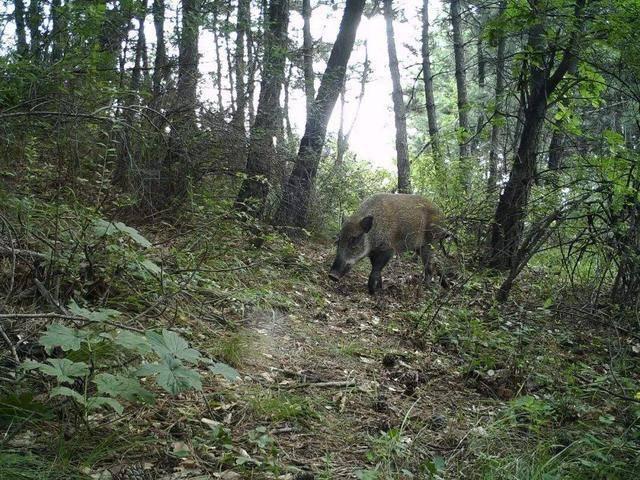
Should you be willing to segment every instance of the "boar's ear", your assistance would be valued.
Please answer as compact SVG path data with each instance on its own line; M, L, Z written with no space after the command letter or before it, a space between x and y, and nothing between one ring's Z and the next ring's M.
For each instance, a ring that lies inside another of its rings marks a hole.
M370 230L372 226L373 222L373 216L366 216L368 217L364 217L360 222L360 225L364 232L364 233L368 233Z

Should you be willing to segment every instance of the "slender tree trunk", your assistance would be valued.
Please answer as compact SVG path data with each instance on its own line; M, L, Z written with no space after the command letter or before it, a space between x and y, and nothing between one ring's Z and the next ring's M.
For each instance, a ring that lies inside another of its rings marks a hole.
M422 53L423 78L424 82L426 106L429 134L436 173L440 175L444 172L444 167L438 134L438 124L434 97L433 80L430 57L429 28L429 14L428 10L429 0L423 0L422 15L422 43L421 47Z
M238 195L236 204L241 208L246 209L258 217L262 215L269 189L269 180L276 154L272 139L277 133L281 119L279 99L285 76L285 72L287 45L287 32L289 17L289 0L270 0L267 16L268 28L265 32L264 61L263 72L257 111L255 121L251 128L249 150L247 161L247 178L243 181Z
M215 51L216 69L217 69L215 83L216 81L218 107L221 113L224 111L222 92L222 77L223 73L218 31L218 2L214 2L213 9L213 23L212 27L215 47Z
M167 57L164 31L165 13L165 5L164 0L153 0L152 11L156 41L156 45L154 63L154 68L152 76L152 98L150 104L151 108L159 113L154 116L154 122L158 128L163 122L161 112L163 105L162 99L170 73Z
M14 18L16 26L16 30L17 52L19 56L23 56L28 53L29 47L26 39L25 16L25 7L24 0L14 0Z
M386 25L387 44L390 73L393 87L392 98L393 102L396 133L396 137L395 141L396 147L398 179L398 187L397 189L399 193L411 193L410 170L408 148L406 118L406 110L402 88L395 42L393 23L393 11L392 0L384 0L384 14Z
M289 114L289 109L290 89L291 81L293 74L293 63L289 63L289 68L288 68L284 83L284 100L283 111L284 131L286 132L286 136L287 142L292 142L293 138L293 133L292 126Z
M485 90L486 82L486 61L483 44L483 25L485 21L484 8L483 6L479 6L479 20L480 24L476 42L477 68L477 79L480 98L477 116L476 128L473 143L472 150L477 151L480 147L482 130L485 122L486 96Z
M347 148L346 143L344 126L345 114L345 108L346 102L345 98L346 90L346 77L340 92L339 127L337 139L337 148L336 155L335 166L340 167L343 163L344 155Z
M170 151L167 158L163 175L167 181L166 193L170 199L183 197L187 193L190 183L190 177L194 174L190 153L191 142L198 130L196 120L198 69L198 43L200 16L199 12L200 0L181 0L182 10L181 29L178 44L179 49L178 66L178 76L175 99L172 115L172 125L170 141Z
M339 165L343 163L344 156L348 149L350 136L357 122L361 108L362 102L364 97L369 74L370 72L370 65L367 40L364 40L365 58L363 65L363 69L360 80L360 90L357 99L357 103L356 110L352 119L351 123L346 131L344 131L344 96L346 93L344 89L341 92L341 107L340 130L338 136L338 146L336 160L336 165Z
M547 166L549 170L558 170L562 168L562 161L565 154L565 146L567 145L568 139L566 133L562 130L558 128L555 128L552 133L549 150ZM566 108L570 106L571 97L565 94L559 101L559 104ZM572 63L568 71L568 74L575 75L577 71L577 61Z
M230 0L228 0L225 22L225 27L223 32L225 43L226 56L229 81L229 89L230 95L232 116L235 116L236 110L236 98L234 94L234 72L233 63L231 55L230 38L228 26L230 25L230 13L232 8Z
M347 0L346 5L336 40L334 44L313 105L307 114L305 133L301 141L297 159L293 171L284 188L282 201L275 217L276 223L301 227L306 224L310 199L326 135L327 125L336 102L346 73L346 69L355 41L355 37L364 7L365 0Z
M458 120L459 131L459 150L462 184L467 191L470 187L470 175L468 135L470 130L468 116L468 99L466 85L464 42L462 32L462 23L460 11L460 0L450 0L450 8L451 22L453 34L455 69L455 73L457 92Z
M310 3L310 0L303 0L302 5L303 27L303 62L304 78L306 105L307 115L312 107L315 95L315 77L313 67L313 39L311 33L311 21L312 11Z
M247 97L249 121L249 126L253 125L255 118L255 103L254 105L255 87L256 57L254 53L255 48L252 28L251 27L251 9L249 8L247 12L247 24L248 26L246 31L247 53L248 66L247 83Z
M136 156L136 147L131 141L130 131L132 130L135 117L133 108L137 103L137 99L140 92L142 73L143 52L146 42L144 31L144 20L146 16L146 0L143 0L139 6L140 10L135 16L138 23L137 40L135 50L134 62L128 92L123 100L124 105L122 116L124 127L121 132L121 136L118 148L116 163L113 176L113 182L124 189L130 189L131 172Z
M502 33L498 40L496 55L496 62L495 66L496 72L495 95L495 111L492 123L488 171L487 188L487 192L492 192L496 189L498 166L498 152L500 148L500 139L501 129L500 125L503 117L504 105L503 97L504 95L504 78L505 56L505 37ZM498 16L502 15L506 7L506 1L502 0L499 7L499 11Z
M236 35L235 63L236 83L236 110L231 122L234 127L245 136L246 104L247 95L245 81L246 66L245 55L245 48L246 32L249 27L248 22L249 0L239 0L238 5Z

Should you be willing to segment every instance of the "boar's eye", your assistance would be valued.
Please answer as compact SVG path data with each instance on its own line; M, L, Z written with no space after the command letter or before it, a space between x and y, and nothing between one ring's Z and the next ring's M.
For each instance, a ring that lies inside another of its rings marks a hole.
M349 239L349 243L348 241L350 247L354 247L359 241L361 237L362 236L354 236Z

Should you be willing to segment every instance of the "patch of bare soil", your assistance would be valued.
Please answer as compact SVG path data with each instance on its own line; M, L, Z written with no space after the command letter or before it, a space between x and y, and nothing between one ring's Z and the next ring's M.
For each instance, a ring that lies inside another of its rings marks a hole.
M435 457L453 458L466 448L465 439L469 432L482 426L494 413L498 403L480 395L463 376L460 360L443 346L422 344L405 313L418 310L441 294L438 286L426 291L419 282L420 265L410 259L394 259L384 272L385 288L381 295L373 297L366 293L366 272L362 269L353 273L337 285L319 277L323 299L288 314L275 310L257 310L249 313L245 327L253 337L250 358L241 370L243 380L229 388L233 390L239 405L228 414L227 421L235 438L248 438L256 428L267 433L274 439L278 461L299 470L297 474L285 473L279 478L357 478L358 472L392 461L421 478L419 468ZM311 250L306 253L322 266L330 254L324 250ZM402 445L393 445L390 439L399 438Z

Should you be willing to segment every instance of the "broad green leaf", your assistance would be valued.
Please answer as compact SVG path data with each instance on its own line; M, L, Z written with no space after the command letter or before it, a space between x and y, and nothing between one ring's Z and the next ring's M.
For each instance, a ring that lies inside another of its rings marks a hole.
M209 367L210 371L215 374L221 375L228 380L233 381L237 380L240 376L237 370L230 366L222 362L216 362L213 366Z
M69 310L74 314L95 322L99 322L109 320L113 317L119 316L121 312L112 309L102 308L95 310L89 310L78 306L76 302L72 301L68 306Z
M127 330L119 331L114 341L118 345L141 354L150 353L152 350L146 337L143 335Z
M98 219L93 222L94 227L94 231L97 236L100 237L108 235L112 235L118 231L118 230L114 224L103 219Z
M164 329L161 335L156 332L151 331L146 334L148 340L155 353L163 358L167 356L174 357L192 363L197 362L200 358L200 353L196 350L188 347L188 342L174 332Z
M64 351L75 351L80 349L83 341L85 341L87 334L79 330L70 328L60 324L53 324L48 326L46 332L40 337L39 342L49 354L54 347L60 347Z
M151 242L143 236L134 228L128 226L121 222L115 222L116 228L127 235L140 245L147 248L152 246Z
M142 387L137 379L121 375L114 375L107 373L102 373L95 376L94 383L96 384L98 392L113 397L120 397L132 402L139 401L147 403L153 403L154 397L152 393Z
M38 362L30 360L26 360L28 361L25 361L20 364L20 368L26 371L30 371L35 369L39 369L41 367L45 365L45 364Z
M72 398L82 405L86 405L86 402L83 396L79 393L75 391L70 388L62 386L58 386L60 387L53 388L50 393L50 397L60 396L64 396Z
M101 236L112 235L118 232L124 233L141 246L147 248L152 246L152 244L134 228L128 226L121 222L108 222L102 219L99 219L94 222L94 230L97 236Z
M148 272L154 275L160 275L162 271L162 269L157 264L152 261L148 259L147 259L140 263Z
M38 367L40 371L48 375L55 376L59 383L64 383L65 382L70 383L74 381L74 378L81 378L85 376L89 373L89 368L87 364L83 362L74 362L65 358L60 359L50 358L48 361L50 365L44 364Z
M122 405L115 399L107 397L101 397L98 396L94 397L89 397L87 400L87 407L91 410L95 410L105 406L109 406L110 407L119 414L122 414L124 409Z
M170 357L164 357L162 363L144 365L135 373L139 376L146 376L156 374L156 383L165 390L174 395L186 390L191 389L202 390L202 385L200 375L197 371L186 367L178 360Z

